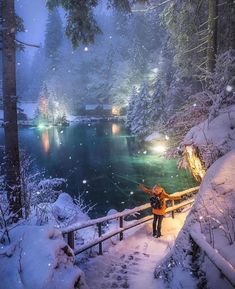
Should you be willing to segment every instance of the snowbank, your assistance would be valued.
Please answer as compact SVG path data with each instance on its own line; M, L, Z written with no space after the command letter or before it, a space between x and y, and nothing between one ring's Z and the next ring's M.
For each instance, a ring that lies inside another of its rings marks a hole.
M199 190L193 207L187 219L183 228L176 241L176 244L171 254L167 257L162 265L156 269L156 277L163 276L169 283L174 284L174 287L180 286L180 280L177 279L177 274L187 274L188 278L194 279L198 278L199 288L205 288L207 281L208 287L212 289L231 288L224 278L222 279L217 269L204 255L202 251L196 251L195 245L192 244L189 233L195 225L200 226L201 232L205 237L209 245L214 247L223 258L227 261L229 266L233 268L235 275L235 233L234 229L235 219L235 172L234 168L235 158L235 150L233 150L219 159L210 167L205 176Z
M17 289L70 289L77 288L86 289L87 287L84 281L83 273L78 267L74 265L74 255L63 239L62 233L50 226L20 226L10 231L11 244L7 246L1 246L0 249L0 285L1 289L8 289L12 288Z

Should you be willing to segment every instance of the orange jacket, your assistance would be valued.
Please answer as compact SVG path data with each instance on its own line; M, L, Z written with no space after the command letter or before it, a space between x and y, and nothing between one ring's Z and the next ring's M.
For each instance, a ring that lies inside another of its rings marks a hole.
M163 188L161 188L162 190L160 191L156 190L154 186L152 190L145 187L143 185L139 187L141 188L140 189L144 191L144 192L149 194L153 196L154 195L159 196L161 201L162 207L161 209L152 209L152 213L158 215L165 215L166 213L166 199L173 200L177 200L181 198L179 197L175 197L168 194L167 194Z

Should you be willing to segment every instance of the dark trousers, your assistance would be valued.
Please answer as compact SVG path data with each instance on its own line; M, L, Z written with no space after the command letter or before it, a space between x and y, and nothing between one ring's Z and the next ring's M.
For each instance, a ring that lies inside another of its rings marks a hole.
M161 235L161 227L164 215L163 217L163 215L159 215L153 214L154 217L153 222L153 236L157 235L158 236L160 237Z

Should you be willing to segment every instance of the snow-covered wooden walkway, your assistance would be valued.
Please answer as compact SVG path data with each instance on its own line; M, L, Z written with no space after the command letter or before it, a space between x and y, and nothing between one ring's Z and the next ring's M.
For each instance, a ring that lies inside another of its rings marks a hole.
M142 289L161 289L165 288L162 281L154 279L153 271L156 266L166 255L173 245L176 237L183 225L187 213L180 213L182 214L177 214L175 219L168 217L164 219L163 224L162 237L157 239L152 237L152 223L150 222L132 230L125 238L122 242L115 242L116 244L109 247L103 256L98 256L94 258L91 258L83 264L79 264L80 268L84 271L87 283L90 289L104 289L119 288Z

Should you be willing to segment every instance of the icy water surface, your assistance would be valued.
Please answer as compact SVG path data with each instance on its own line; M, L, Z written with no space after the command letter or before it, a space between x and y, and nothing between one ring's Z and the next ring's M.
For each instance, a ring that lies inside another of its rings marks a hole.
M157 154L152 153L150 148L140 148L135 138L128 135L122 125L115 123L100 123L96 124L84 124L74 125L64 128L55 128L40 130L36 128L28 128L20 129L20 146L35 158L36 165L41 169L45 170L46 176L67 178L68 182L67 192L74 196L83 191L86 200L96 204L96 206L92 213L92 217L102 216L110 209L122 210L126 208L130 208L144 203L148 200L148 196L144 193L137 190L137 182L143 182L149 186L159 183L170 193L195 186L193 179L185 170L177 170L176 160L167 160ZM1 128L0 133L0 144L3 144L3 131Z

